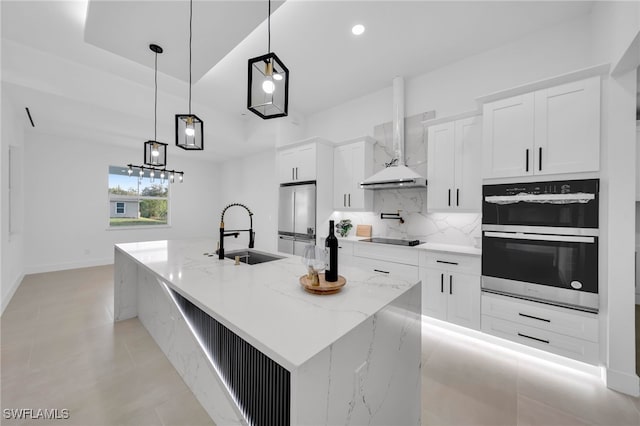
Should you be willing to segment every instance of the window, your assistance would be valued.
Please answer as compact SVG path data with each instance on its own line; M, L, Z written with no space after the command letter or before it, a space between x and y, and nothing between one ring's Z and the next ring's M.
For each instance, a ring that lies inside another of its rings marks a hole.
M145 171L145 176L139 177L137 169L130 177L127 172L127 167L117 166L110 166L108 183L109 205L109 226L114 227L167 225L169 213L169 182L165 179L161 180L157 176L154 180L149 177L149 171Z

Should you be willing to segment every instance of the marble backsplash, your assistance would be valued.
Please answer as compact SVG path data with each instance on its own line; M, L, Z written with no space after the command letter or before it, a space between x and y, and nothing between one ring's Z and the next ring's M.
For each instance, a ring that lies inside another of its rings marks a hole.
M416 188L414 189L391 189L374 191L373 212L333 212L331 219L337 221L349 218L354 226L349 235L354 237L357 224L370 224L373 228L373 235L392 238L417 239L426 242L473 246L478 246L481 235L481 213L427 213L427 189ZM433 111L405 118L405 162L408 167L423 176L427 177L427 132L421 122L436 117ZM392 122L387 122L374 127L374 138L376 142L374 149L374 173L380 170L394 158L392 135ZM399 209L404 222L380 218L380 213L396 213Z

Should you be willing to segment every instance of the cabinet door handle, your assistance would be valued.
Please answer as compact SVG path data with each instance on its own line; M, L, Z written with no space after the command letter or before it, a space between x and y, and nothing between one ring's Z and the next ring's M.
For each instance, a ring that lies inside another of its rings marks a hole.
M291 169L292 173L292 178L290 179L295 180L295 173L294 168Z
M348 206L350 207L351 206L350 199L350 192L348 195Z
M448 189L448 206L451 206L451 189Z
M391 273L389 271L385 271L377 269L374 269L375 272L379 272L382 273L387 274Z
M542 147L539 147L539 169L541 172L542 168Z
M298 178L298 167L296 167L295 170L295 175L297 181Z
M530 336L518 332L517 334L518 336L530 339L544 343L548 344L550 343L549 340L547 340Z
M456 206L459 206L459 188L457 188L456 191Z
M444 293L444 275L445 274L441 273L441 293Z
M526 172L530 171L529 170L529 149L526 149L526 153L525 164Z
M346 194L343 194L343 207L346 207Z
M445 261L440 260L436 260L437 263L447 264L454 265L458 265L458 263L457 262Z
M452 295L452 275L449 275L449 294Z
M549 323L552 322L548 319L542 318L526 314L520 313L517 315L524 317L541 321Z

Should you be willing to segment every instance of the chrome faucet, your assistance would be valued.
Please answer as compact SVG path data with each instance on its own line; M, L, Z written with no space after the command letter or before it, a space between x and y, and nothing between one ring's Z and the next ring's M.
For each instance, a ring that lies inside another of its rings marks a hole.
M233 236L236 238L238 237L240 232L249 232L249 248L254 248L255 238L255 233L252 228L252 218L253 214L248 207L243 204L237 203L232 203L225 207L222 212L221 216L220 227L220 237L219 242L218 255L219 259L224 259L224 238L228 236ZM224 225L224 217L225 213L229 208L234 206L238 206L244 208L248 212L250 220L250 229L232 230L225 230Z

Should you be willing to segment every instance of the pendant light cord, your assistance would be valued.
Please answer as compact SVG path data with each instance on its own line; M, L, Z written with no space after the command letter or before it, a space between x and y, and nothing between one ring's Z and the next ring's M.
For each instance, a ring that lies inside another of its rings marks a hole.
M191 115L191 106L192 100L191 102L192 84L192 18L193 15L192 10L193 0L190 0L190 9L189 32L189 115Z
M157 141L157 84L158 80L157 79L157 61L158 53L156 50L155 55L155 69L154 90L154 141Z
M268 3L268 47L267 52L269 53L271 52L270 45L271 34L270 31L270 23L271 5L271 0L269 0Z

